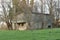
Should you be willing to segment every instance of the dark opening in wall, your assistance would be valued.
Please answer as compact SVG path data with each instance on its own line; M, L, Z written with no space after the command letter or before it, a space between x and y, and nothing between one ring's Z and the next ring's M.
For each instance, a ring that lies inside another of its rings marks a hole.
M22 22L22 23L17 23L19 26L21 24L21 26L25 26L23 25L27 23L26 22Z
M51 28L51 25L48 25L48 28Z

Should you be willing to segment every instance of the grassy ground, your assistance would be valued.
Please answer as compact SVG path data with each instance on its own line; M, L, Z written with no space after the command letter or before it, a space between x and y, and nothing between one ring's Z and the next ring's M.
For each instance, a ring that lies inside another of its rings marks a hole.
M25 31L0 31L0 40L60 40L60 29L45 29L43 30L37 30Z

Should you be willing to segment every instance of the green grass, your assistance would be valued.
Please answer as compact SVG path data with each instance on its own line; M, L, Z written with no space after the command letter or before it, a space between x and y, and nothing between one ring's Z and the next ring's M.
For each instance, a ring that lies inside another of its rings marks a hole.
M60 40L60 29L58 28L56 29L50 29L38 30L34 30L22 31L0 31L0 40Z

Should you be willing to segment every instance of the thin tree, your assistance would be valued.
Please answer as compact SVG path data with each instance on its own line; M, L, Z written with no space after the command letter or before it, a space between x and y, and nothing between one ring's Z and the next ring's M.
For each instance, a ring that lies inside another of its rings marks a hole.
M28 1L24 0L15 0L17 1L13 0L13 5L14 5L16 10L15 13L20 14L20 13L24 13L24 19L29 25L29 27L31 27L31 23L30 25L32 13L32 9L29 4L29 0ZM16 2L16 3L15 4L15 2ZM28 4L27 5L27 3L28 3Z
M43 0L39 0L41 1L41 14L43 15L39 15L41 16L41 20L42 24L41 29L43 29L44 25L44 18L43 20L44 15L43 14L44 14L43 9Z
M8 7L7 9L6 11L6 8L4 5L4 1L2 0L1 5L2 5L3 13L2 17L4 18L2 18L6 23L9 30L10 30L14 29L12 27L12 21L11 23L13 15L11 5L7 3L6 3ZM9 8L11 10L7 11Z

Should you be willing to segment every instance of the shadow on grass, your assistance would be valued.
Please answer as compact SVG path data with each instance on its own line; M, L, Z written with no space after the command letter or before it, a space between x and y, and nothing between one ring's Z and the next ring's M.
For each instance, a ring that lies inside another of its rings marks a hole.
M56 40L60 40L60 39L56 39Z

